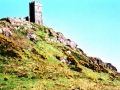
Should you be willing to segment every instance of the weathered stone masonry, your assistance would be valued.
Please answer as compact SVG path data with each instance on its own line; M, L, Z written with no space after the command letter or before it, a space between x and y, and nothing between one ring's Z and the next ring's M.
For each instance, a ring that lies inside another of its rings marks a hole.
M34 1L32 2L30 2L29 5L29 17L28 17L25 19L31 22L33 22L40 25L43 25L42 12L42 4L40 2Z

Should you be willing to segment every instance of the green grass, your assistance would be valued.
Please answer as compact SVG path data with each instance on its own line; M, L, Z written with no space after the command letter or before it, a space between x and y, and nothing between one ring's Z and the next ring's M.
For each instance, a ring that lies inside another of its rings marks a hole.
M18 89L23 90L28 90L29 88L30 87L34 85L36 81L35 79L33 80L34 79L24 78L18 78L18 77L14 75L4 74L0 74L0 82L1 80L0 85L0 90L13 90L13 89L17 90ZM6 82L4 79L6 76L8 79ZM25 88L26 89L24 89L24 88Z
M36 43L35 47L39 48L40 49L42 50L39 50L40 53L45 54L49 56L56 55L64 56L65 55L56 48L49 44L48 44L44 41L40 41Z
M43 39L50 37L47 35L49 34L47 34L42 31L38 30L35 32L37 36Z
M81 90L120 90L120 80L118 76L118 78L114 78L112 82L111 78L113 79L112 75L111 77L108 73L99 72L101 73L95 72L92 71L94 70L85 67L78 62L82 60L88 63L89 63L89 59L88 57L78 53L77 51L73 50L66 46L62 44L54 42L47 42L46 43L45 38L53 38L43 31L47 28L46 27L38 25L34 23L30 23L35 27L35 30L31 28L27 29L35 33L39 38L39 42L35 43L29 40L25 35L26 31L24 30L24 26L21 26L19 30L15 31L14 34L15 36L8 38L1 36L0 52L0 90L71 90L77 88L81 88ZM57 59L56 60L56 55L60 57L64 57L65 56L69 57L71 56L75 61L75 65L74 63L73 67L79 66L82 69L81 72L76 71L70 68L73 65L68 65L61 62ZM5 49L16 50L12 52L18 56L14 57L13 56L9 54L5 55L2 54ZM65 54L66 51L70 51L73 52L69 55ZM8 41L9 43L3 50L2 46L4 46ZM7 80L3 79L7 78ZM1 23L0 26L2 26ZM14 42L10 42L12 41L14 41ZM3 40L4 42L1 41Z

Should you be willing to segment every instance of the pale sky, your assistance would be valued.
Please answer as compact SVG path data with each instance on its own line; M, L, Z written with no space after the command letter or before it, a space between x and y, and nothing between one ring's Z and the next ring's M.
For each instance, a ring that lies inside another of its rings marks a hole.
M113 64L113 65L117 67L118 71L120 71L120 65L119 67L120 61L120 13L120 0L36 0L41 2L43 7L43 19L44 25L51 27L56 31L62 32L66 37L74 41L78 44L78 47L82 49L88 56L91 56L101 58L104 62L108 62ZM7 17L24 17L28 15L29 15L29 2L33 1L31 0L0 0L0 18Z

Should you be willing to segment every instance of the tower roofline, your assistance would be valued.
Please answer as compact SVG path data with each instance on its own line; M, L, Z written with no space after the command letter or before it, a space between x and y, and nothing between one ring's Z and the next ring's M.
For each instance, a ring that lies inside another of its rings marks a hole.
M42 3L40 2L35 0L31 2L29 3Z
M43 25L42 12L42 3L37 1L33 1L29 3L29 10L30 22L34 22L38 24Z

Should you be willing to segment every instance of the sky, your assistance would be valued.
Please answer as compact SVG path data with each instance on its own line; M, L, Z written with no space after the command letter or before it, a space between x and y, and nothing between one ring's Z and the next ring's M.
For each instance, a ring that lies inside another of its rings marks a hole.
M120 73L120 0L36 0L42 2L43 17L43 21L44 25L52 28L56 31L58 32L62 32L66 38L68 38L77 43L79 48L81 48L88 56L97 57L101 59L105 62L108 62L113 64L118 70ZM29 15L29 2L34 1L32 0L0 0L0 18L7 17L24 17Z

